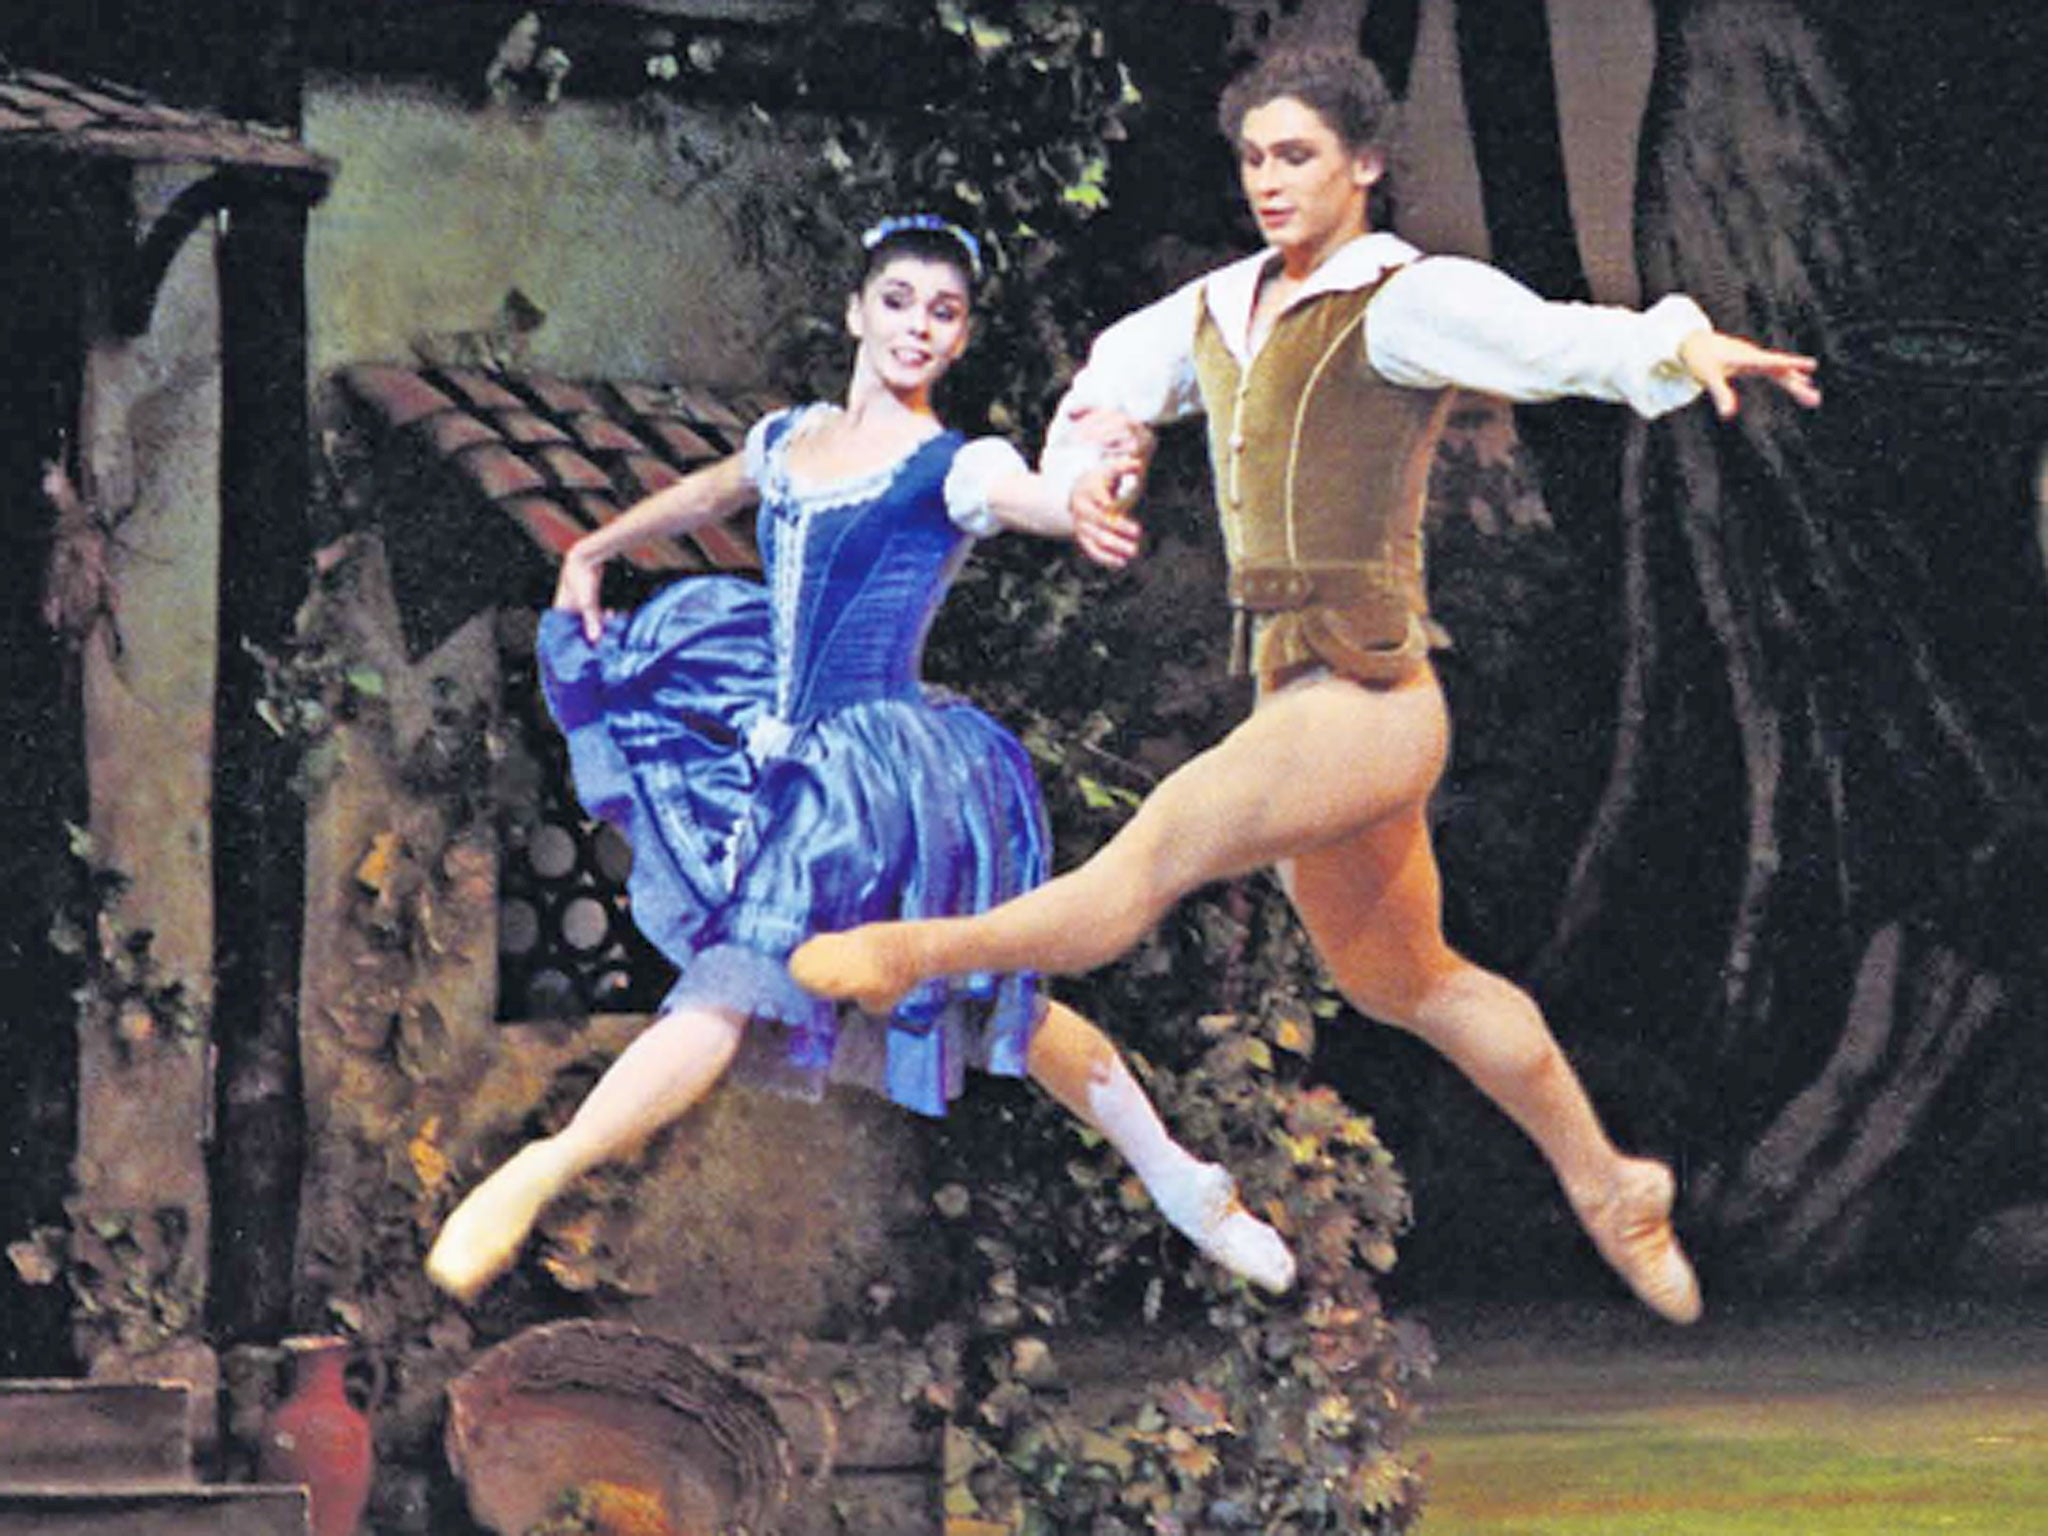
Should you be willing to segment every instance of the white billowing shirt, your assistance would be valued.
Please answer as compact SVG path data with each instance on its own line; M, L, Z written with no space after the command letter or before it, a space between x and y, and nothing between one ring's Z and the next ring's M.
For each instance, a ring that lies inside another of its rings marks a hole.
M1370 304L1364 337L1369 363L1394 384L1422 388L1459 387L1523 403L1579 396L1628 405L1650 418L1691 402L1701 391L1677 357L1680 342L1711 323L1697 304L1682 295L1667 296L1647 310L1546 300L1500 270L1464 257L1430 257L1392 233L1374 232L1350 241L1322 263L1289 303L1291 308L1321 293L1355 291L1393 272ZM1192 356L1197 322L1205 297L1225 343L1242 366L1250 363L1252 315L1260 281L1276 254L1268 249L1212 271L1102 331L1061 405L1047 441L1046 473L1071 479L1096 459L1095 450L1072 437L1073 416L1083 408L1112 408L1154 424L1184 418L1202 409Z

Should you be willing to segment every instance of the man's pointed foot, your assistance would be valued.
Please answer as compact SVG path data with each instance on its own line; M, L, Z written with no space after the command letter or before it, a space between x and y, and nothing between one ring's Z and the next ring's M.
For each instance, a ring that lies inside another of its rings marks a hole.
M1673 1324L1690 1324L1702 1316L1703 1304L1696 1274L1676 1238L1671 1222L1677 1187L1669 1167L1647 1160L1629 1159L1603 1198L1580 1207L1577 1213L1600 1254L1646 1307Z
M808 992L827 999L850 1000L869 1015L888 1015L920 979L910 961L902 924L877 924L861 926L841 933L818 935L798 946L789 959L790 976Z

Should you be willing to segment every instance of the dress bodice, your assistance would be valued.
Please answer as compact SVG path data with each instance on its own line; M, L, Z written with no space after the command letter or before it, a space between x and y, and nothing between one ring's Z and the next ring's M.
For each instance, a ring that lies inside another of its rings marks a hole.
M764 452L758 531L770 599L777 682L774 714L792 725L852 704L918 695L920 659L931 621L972 540L947 514L946 475L964 440L958 432L942 431L881 471L815 487L794 479L787 466L791 419L770 425Z

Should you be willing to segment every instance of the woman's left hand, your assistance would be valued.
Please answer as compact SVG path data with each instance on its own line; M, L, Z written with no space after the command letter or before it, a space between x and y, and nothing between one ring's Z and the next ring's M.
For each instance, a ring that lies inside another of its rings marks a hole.
M1707 393L1718 416L1726 420L1736 415L1739 404L1734 381L1745 376L1767 379L1803 407L1812 408L1821 404L1821 395L1814 378L1818 360L1810 356L1764 348L1744 338L1712 330L1700 330L1686 337L1677 351L1680 362Z

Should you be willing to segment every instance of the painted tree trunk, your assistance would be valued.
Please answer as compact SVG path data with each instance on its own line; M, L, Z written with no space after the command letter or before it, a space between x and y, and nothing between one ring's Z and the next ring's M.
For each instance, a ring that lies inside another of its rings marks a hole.
M1873 52L1831 8L1779 0L1662 0L1658 65L1643 137L1637 228L1644 293L1690 292L1723 328L1822 355L1830 402L1811 415L1757 390L1732 425L1698 409L1635 431L1622 507L1625 665L1613 768L1564 907L1551 957L1569 985L1627 991L1615 954L1676 954L1656 967L1661 993L1627 1000L1656 1018L1691 1095L1681 1113L1693 1154L1696 1228L1726 1274L1796 1287L1938 1269L1947 1246L1911 1224L1939 1210L1939 1237L1959 1238L1997 1203L2027 1196L2008 1178L1973 1185L1968 1170L2009 1164L2039 1136L2040 1054L2015 1037L2024 994L2039 992L2036 925L1994 893L2039 885L2048 694L2040 688L2048 615L2031 514L2010 465L2026 434L2014 395L1935 375L1900 350L1895 368L1863 365L1858 338L1893 336L1903 281L1881 188L1883 135L1870 130L1912 78L1873 71L1900 43Z

